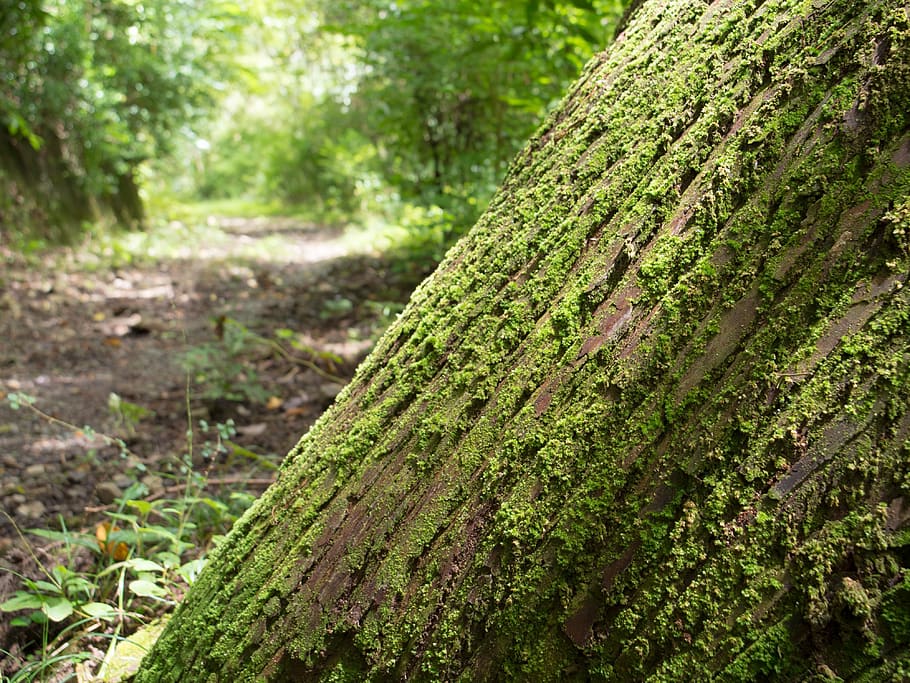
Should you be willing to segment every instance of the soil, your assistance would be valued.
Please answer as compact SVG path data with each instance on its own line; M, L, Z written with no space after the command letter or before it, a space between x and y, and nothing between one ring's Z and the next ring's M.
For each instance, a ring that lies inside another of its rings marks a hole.
M222 496L234 489L259 494L275 476L274 467L329 404L429 268L381 255L351 252L340 230L283 219L209 218L210 227L228 238L178 258L137 261L117 267L87 267L77 252L60 252L28 260L0 250L0 451L0 563L0 603L22 585L17 574L41 578L20 533L32 528L93 530L130 487L140 483L146 499L179 495L188 450L187 426L193 426L192 467L207 477L206 495ZM0 613L0 650L19 650L27 646L9 625L10 614ZM207 453L206 442L217 443L215 424L232 424L237 433L223 452ZM39 558L53 556L54 544L26 533L27 542ZM10 405L23 394L35 398L34 410ZM273 257L253 257L257 243L267 244ZM101 433L122 440L123 446L105 440ZM244 245L240 258L229 245Z

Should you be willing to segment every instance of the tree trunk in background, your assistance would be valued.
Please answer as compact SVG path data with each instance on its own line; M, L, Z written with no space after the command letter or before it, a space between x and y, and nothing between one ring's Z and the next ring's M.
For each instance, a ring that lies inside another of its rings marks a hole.
M147 657L139 681L342 680L768 680L905 680L910 674L910 304L910 16L898 1L644 2L610 50L593 60L560 107L516 160L489 210L419 291L334 406L289 454L279 480L235 527Z

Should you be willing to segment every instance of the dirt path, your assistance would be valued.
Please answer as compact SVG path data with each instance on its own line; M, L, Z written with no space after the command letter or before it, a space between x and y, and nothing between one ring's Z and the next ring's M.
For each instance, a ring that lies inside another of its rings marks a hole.
M206 472L214 488L229 483L257 494L273 476L272 468L329 404L382 329L425 273L350 249L340 232L283 219L210 219L203 239L190 239L166 258L142 259L139 265L91 268L78 258L67 267L27 264L8 255L0 280L0 508L21 528L59 528L61 518L69 528L91 528L101 517L99 511L139 481L151 496L166 494L187 450L188 402L195 432L194 466ZM236 444L260 456L258 460L227 453L205 459L202 445L215 431L205 432L200 420L210 425L234 423ZM15 569L24 559L12 524L5 516L0 519L0 564ZM39 410L86 430L74 430L47 420L26 409L12 410L9 396L32 395ZM114 435L127 444L129 455L91 435L93 430ZM0 573L0 602L13 584Z

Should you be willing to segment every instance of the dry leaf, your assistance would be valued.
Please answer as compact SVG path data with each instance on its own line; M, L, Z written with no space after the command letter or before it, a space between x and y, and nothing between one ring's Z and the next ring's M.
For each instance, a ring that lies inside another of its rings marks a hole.
M129 555L129 549L125 542L121 542L112 543L107 540L110 534L120 530L117 526L112 526L110 522L106 521L96 525L95 534L100 550L117 561L122 561L127 559Z
M275 396L271 396L268 400L266 404L266 408L270 410L276 410L283 405L283 400L279 397Z

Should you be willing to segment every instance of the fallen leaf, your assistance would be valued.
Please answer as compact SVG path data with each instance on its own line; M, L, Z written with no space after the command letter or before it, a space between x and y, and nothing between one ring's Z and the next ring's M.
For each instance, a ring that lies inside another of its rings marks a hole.
M270 410L276 410L283 405L283 400L279 397L275 396L271 396L268 400L266 404L266 408Z
M120 530L117 526L112 526L110 522L106 521L96 525L95 534L100 550L117 561L126 560L129 554L129 549L125 542L108 542L109 535Z
M116 337L106 337L103 343L113 348L119 348L122 346L122 342L120 338Z
M144 656L156 641L163 630L171 615L167 614L161 619L140 628L125 640L117 640L113 645L110 660L106 659L107 673L103 680L115 683L131 679L137 670ZM96 680L92 675L84 680L89 681Z

